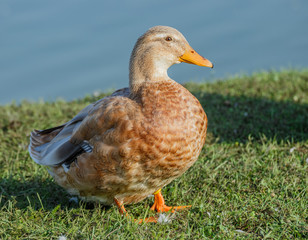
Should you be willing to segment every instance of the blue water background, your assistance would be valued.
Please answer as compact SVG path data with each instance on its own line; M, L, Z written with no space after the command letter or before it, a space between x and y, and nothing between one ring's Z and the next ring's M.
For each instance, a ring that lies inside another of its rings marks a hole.
M263 70L287 68L299 68L308 67L308 0L262 0L258 1L236 0L195 0L189 1L179 0L175 1L159 0L154 1L140 0L106 1L98 0L65 0L61 1L33 0L0 0L0 105L25 99L32 101L43 99L48 101L62 98L69 100L80 98L99 90L117 89L128 85L128 63L131 51L137 38L149 28L156 25L170 25L181 31L196 51L213 62L216 66L213 70L183 63L171 67L168 73L172 78L181 83L189 81L209 81L240 73L250 73Z

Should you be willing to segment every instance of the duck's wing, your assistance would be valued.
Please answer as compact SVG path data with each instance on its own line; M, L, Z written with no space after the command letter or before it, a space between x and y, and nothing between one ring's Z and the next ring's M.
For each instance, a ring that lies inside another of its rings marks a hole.
M91 126L97 117L96 115L97 109L101 107L116 97L127 97L129 94L129 88L124 88L115 92L110 96L101 99L96 102L89 105L82 110L70 121L62 125L48 129L42 130L34 130L31 134L30 139L29 152L32 159L37 163L41 165L46 165L50 166L59 165L72 162L75 158L75 157L84 152L88 152L92 151L92 147L87 141L87 137L81 138L76 138L72 141L72 136L75 132L79 132L78 130L82 124Z

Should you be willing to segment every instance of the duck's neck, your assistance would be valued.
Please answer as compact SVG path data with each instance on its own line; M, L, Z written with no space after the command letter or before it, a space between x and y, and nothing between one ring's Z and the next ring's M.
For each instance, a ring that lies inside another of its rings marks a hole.
M139 54L135 51L133 51L130 61L129 78L129 86L131 94L137 93L140 88L146 82L153 82L165 80L169 79L167 72L169 65L166 63L155 57L156 56L147 52L143 54Z

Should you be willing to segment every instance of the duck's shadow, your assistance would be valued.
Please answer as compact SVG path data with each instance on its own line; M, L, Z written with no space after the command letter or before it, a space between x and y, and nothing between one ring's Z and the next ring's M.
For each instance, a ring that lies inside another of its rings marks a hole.
M259 140L263 138L272 139L295 142L304 141L308 140L308 104L303 104L287 101L276 102L265 98L256 98L244 96L226 96L218 94L204 93L204 91L194 89L192 92L199 100L207 114L208 120L208 135L217 139L221 142L245 142L251 137L255 140Z
M73 208L77 208L81 206L89 210L97 208L98 206L105 209L109 209L110 207L103 206L99 204L90 202L85 202L80 199L76 200L63 189L56 184L52 179L47 179L43 180L40 178L33 178L30 180L21 181L11 178L4 178L0 180L0 208L7 207L12 204L13 204L15 208L22 209L30 208L36 210L42 209L49 210L53 210L58 204L69 209Z

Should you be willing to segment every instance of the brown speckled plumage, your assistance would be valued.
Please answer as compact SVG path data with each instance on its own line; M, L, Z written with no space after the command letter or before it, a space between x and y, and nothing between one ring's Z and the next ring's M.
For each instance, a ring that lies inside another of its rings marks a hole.
M178 62L179 57L184 54L187 41L177 30L169 27L155 27L139 38L133 51L130 63L130 87L119 90L110 96L106 97L87 107L76 116L72 121L51 130L35 131L31 134L30 154L35 161L44 165L49 165L49 171L57 183L72 193L90 200L98 200L107 205L113 204L114 197L124 204L136 203L169 183L174 179L182 175L198 158L206 137L207 119L205 112L197 99L181 85L170 79L167 74L167 69L173 64ZM76 147L85 142L89 143L93 148L92 152L83 152L76 155L76 159L70 163L68 171L63 166L66 153L69 157ZM173 37L173 45L164 42L166 35Z

